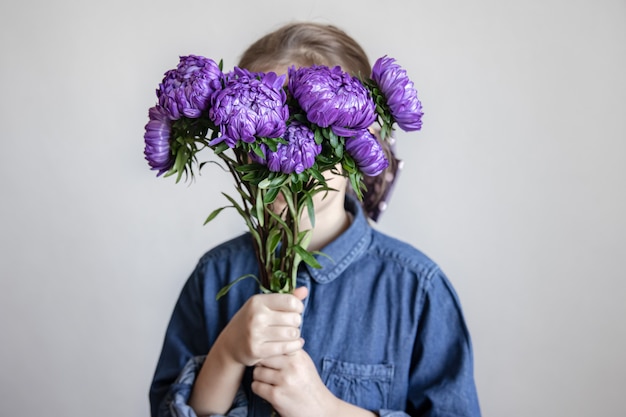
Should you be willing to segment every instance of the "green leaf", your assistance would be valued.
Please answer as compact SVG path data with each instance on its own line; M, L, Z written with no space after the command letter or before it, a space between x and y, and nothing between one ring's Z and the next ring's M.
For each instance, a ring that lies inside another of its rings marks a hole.
M341 146L339 145L334 148L335 155L339 158L342 158L343 156L343 146Z
M286 243L287 247L291 246L293 242L293 240L291 230L284 220L277 214L270 210L268 213L277 223L281 225L287 238L287 242Z
M288 284L287 275L281 270L277 270L273 272L273 273L270 279L270 291L277 293L282 293L286 292L285 289L285 284Z
M292 115L294 119L302 123L309 123L308 120L304 114L297 113Z
M263 204L268 205L274 202L279 193L279 188L272 188L268 189L264 196Z
M323 164L326 165L332 165L334 162L335 161L322 153L317 156L317 160Z
M236 284L244 279L251 278L255 279L259 284L260 285L261 284L256 276L252 274L248 274L241 276L232 282L223 287L217 294L216 296L216 300L219 300L222 296L226 295L231 288Z
M255 207L259 224L259 226L263 227L264 225L264 213L265 207L263 201L263 193L261 188L258 188L257 191Z
M235 166L235 169L239 172L245 173L246 172L254 172L265 169L262 165L254 163L255 164L247 164L239 165Z
M222 142L215 146L214 150L215 154L219 155L220 154L225 151L229 149L229 147L226 142Z
M186 170L185 169L187 163L189 159L187 151L188 152L186 148L181 147L178 151L176 157L174 165L175 170L178 174L176 179L176 183L179 182L183 174Z
M312 227L315 227L315 213L313 200L311 196L312 195L307 194L305 197L305 202L307 209L308 216Z
M298 234L297 240L297 244L303 247L307 247L312 237L312 229L306 229L308 230L300 231Z
M276 152L280 143L285 144L289 143L285 140L281 138L264 138L262 141L272 152Z
M324 185L326 184L326 180L322 174L317 170L310 169L309 172L313 178L317 180L320 183Z
M390 122L388 123L384 123L382 127L381 128L381 139L384 140L391 136L393 130L392 123Z
M288 293L292 293L295 288L295 283L291 284L293 283L285 277L284 281L284 285L278 290L278 293L282 293L283 294Z
M261 158L264 159L266 157L261 148L257 142L254 142L250 144L250 146L255 154Z
M296 253L301 257L304 262L312 267L319 269L321 266L314 256L300 245L294 245L293 248Z
M364 187L364 184L362 183L362 179L361 175L359 171L356 172L351 174L350 173L349 177L351 184L352 187L357 196L358 199L362 201L363 197L362 191Z
M296 181L292 180L291 185L291 189L294 194L300 193L302 191L303 187L303 185L301 181L297 178L296 177Z
M271 181L267 178L266 178L259 182L258 187L261 189L265 189L269 187L271 183Z
M314 133L315 141L317 145L321 145L322 144L324 140L324 136L321 130L319 129L315 129Z
M349 154L345 154L345 155L342 162L342 166L344 170L344 172L348 174L349 175L354 173L358 171L358 169L354 160Z
M298 221L299 220L295 217L297 214L294 203L294 197L289 187L283 187L281 188L283 196L289 210L289 211L294 217L294 221Z
M224 206L213 211L207 218L203 224L204 225L208 224L211 221L215 218L216 218L219 213L224 209L228 208L232 208L232 206Z
M280 267L281 259L279 258L275 258L273 261L272 266L272 270L278 270Z
M315 255L323 256L324 257L328 259L334 263L335 263L334 259L332 257L325 253L320 251L312 251L311 253Z
M297 175L298 180L304 184L309 180L309 174L306 170Z
M283 185L288 179L289 177L287 174L281 173L277 175L270 181L270 186L273 187L279 187Z
M331 130L329 132L329 138L330 144L332 148L336 148L337 147L339 143L339 139L337 135Z
M257 171L253 171L245 174L246 175L241 176L241 180L245 182L249 182L258 186L258 185L262 180L264 176L264 173Z
M242 217L247 218L246 213L237 202L232 197L227 194L223 192L222 191L222 195L224 195L227 199L239 213Z
M269 258L270 254L274 253L274 252L277 248L279 243L280 243L281 234L281 230L278 228L273 228L269 233L269 235L267 241L267 257Z

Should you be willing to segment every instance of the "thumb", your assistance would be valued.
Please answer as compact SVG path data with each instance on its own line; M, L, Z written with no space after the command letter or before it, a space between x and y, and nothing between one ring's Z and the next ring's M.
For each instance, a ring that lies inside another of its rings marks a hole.
M293 292L293 295L301 301L305 299L308 295L308 288L304 286L296 288Z

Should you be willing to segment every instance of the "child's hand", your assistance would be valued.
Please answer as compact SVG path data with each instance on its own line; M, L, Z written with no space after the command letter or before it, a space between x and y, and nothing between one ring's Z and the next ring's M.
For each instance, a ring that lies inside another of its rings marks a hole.
M304 308L302 301L307 295L308 291L304 286L295 290L293 295L289 294L259 294L250 298L235 315L221 333L217 341L226 354L239 363L246 366L251 366L266 358L279 355L292 353L302 348L304 342L301 338L299 327L302 321L301 314Z
M294 416L301 417L334 415L337 399L327 388L322 381L311 358L304 350L300 349L291 354L271 357L260 361L254 369L252 387L252 391L269 402L282 417L290 417Z
M327 416L358 417L376 417L373 412L355 406L339 399L325 386L312 359L305 350L299 349L290 354L269 357L260 361L256 366L253 373L253 381L251 387L253 392L270 403L281 417L323 417Z

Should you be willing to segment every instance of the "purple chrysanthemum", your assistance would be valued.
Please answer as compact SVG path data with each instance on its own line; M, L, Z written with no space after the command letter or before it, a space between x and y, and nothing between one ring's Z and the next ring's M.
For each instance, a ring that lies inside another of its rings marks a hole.
M355 161L358 167L364 175L371 176L375 176L379 174L388 167L389 163L385 155L382 147L374 135L369 130L365 129L352 138L346 139L345 146L346 150Z
M191 118L198 118L208 108L212 94L221 88L222 72L213 60L199 56L190 55L181 57L177 68L167 71L164 78L157 91L158 102L170 113L171 120L176 120L183 116Z
M384 96L392 116L400 128L406 131L410 131L419 130L422 125L421 119L423 115L422 106L413 83L408 77L405 70L395 63L395 59L385 56L378 59L375 63L372 70L372 78L376 83Z
M149 109L149 121L146 125L144 134L145 146L144 154L146 159L152 170L158 170L157 176L161 175L172 167L174 161L171 154L170 149L171 122L168 111L162 107L157 105Z
M314 133L304 124L294 121L287 128L284 135L284 139L289 143L285 144L278 144L276 152L265 149L267 157L267 165L270 171L289 174L294 172L298 174L313 166L316 158L322 150L322 146L316 143Z
M289 90L306 114L309 121L321 127L331 127L334 133L341 136L352 136L357 132L370 126L376 119L375 105L368 91L358 79L345 72L339 67L330 68L323 66L313 66L296 69L292 67L288 69L289 79Z
M225 141L230 148L234 147L239 140L249 143L255 142L255 136L275 138L280 137L284 134L289 113L286 103L286 94L283 87L285 76L279 76L272 72L266 74L262 73L252 73L246 70L235 67L234 71L225 76L225 87L212 97L209 118L220 128L221 136L210 142L211 146Z

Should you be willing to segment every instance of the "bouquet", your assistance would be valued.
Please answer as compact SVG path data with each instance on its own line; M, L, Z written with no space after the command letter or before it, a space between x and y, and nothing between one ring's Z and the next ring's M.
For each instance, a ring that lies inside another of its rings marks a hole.
M413 83L393 58L383 57L376 61L370 77L359 78L346 73L339 67L313 66L288 69L288 76L250 71L237 67L224 74L222 64L201 56L182 56L177 67L166 72L162 82L156 91L158 104L149 109L149 120L145 128L145 157L157 176L174 176L177 181L194 177L207 163L199 161L199 153L209 148L234 179L235 196L223 192L228 204L211 212L204 224L211 222L224 208L234 208L244 220L252 237L260 276L252 274L241 277L223 289L220 296L241 279L251 276L256 278L263 292L291 292L295 288L298 266L303 262L313 267L320 267L314 252L307 250L313 229L300 230L300 219L306 209L312 228L315 224L314 195L332 191L324 176L327 171L347 177L357 197L361 198L365 189L364 176L377 176L387 167L388 161L379 140L388 140L396 125L406 131L420 130L422 123L422 107ZM380 138L376 138L368 129L376 122L380 127ZM280 211L275 201L280 197L285 203Z

